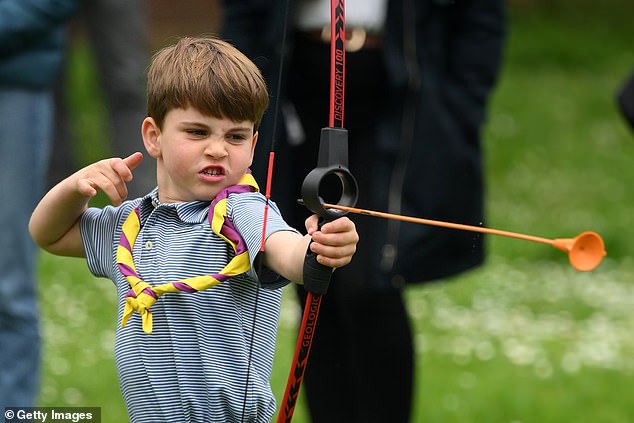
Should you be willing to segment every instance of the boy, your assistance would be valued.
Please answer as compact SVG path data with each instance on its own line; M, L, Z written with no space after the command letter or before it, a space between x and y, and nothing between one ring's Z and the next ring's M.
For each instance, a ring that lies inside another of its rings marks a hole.
M148 72L148 115L141 127L145 149L157 162L157 188L143 198L126 201L126 185L143 156L139 153L97 162L68 177L46 194L33 213L29 227L34 240L47 251L60 255L85 256L93 274L112 279L118 290L118 318L122 325L116 331L115 360L123 396L132 422L184 422L269 421L275 411L275 401L269 385L282 287L289 280L301 283L304 256L307 248L317 253L319 262L332 268L349 264L358 240L354 224L347 218L336 219L317 230L316 215L305 221L308 235L302 236L285 223L273 203L267 217L265 250L260 254L265 198L257 192L249 170L258 136L257 128L269 101L266 86L256 66L232 46L217 39L184 39L156 54ZM99 209L87 207L87 201L101 189L115 205Z

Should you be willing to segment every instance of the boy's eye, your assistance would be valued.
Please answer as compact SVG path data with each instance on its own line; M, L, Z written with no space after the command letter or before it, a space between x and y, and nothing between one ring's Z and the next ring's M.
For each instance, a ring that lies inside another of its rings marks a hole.
M192 128L190 129L186 129L186 133L193 136L199 137L203 137L207 135L207 131L203 129Z
M237 133L235 134L227 134L227 138L231 141L236 142L240 142L246 140L247 138L246 136L242 134Z

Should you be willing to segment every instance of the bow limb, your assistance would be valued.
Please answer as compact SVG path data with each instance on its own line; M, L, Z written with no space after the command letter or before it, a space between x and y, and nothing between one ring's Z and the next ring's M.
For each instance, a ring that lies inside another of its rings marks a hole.
M279 423L291 421L303 378L306 368L315 330L322 299L322 294L314 294L309 291L307 295L295 351L292 364L283 399L280 405L277 422Z

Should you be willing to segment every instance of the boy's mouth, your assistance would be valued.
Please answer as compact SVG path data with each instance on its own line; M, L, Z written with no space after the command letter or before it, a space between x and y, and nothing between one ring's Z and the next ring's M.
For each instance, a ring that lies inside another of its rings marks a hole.
M209 167L204 169L199 173L210 176L219 176L224 174L224 169L221 167Z

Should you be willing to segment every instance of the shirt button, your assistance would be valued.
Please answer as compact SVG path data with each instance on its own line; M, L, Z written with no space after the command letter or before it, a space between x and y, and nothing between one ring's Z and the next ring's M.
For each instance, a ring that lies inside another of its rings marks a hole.
M146 241L144 245L145 249L147 250L151 250L153 247L153 242L151 241Z

